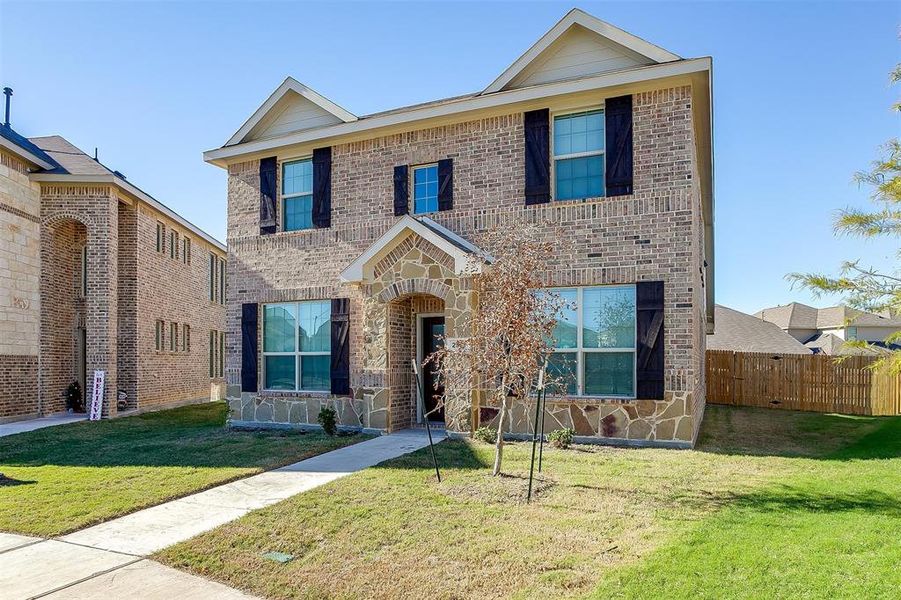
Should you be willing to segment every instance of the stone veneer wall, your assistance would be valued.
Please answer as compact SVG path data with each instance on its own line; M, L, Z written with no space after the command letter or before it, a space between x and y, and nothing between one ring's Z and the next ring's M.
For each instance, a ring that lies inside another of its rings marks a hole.
M385 402L389 319L385 303L405 295L426 293L443 299L450 287L469 296L453 298L449 311L448 335L453 337L454 316L464 315L474 300L462 280L447 277L437 280L426 263L424 275L411 275L418 259L394 257L407 265L407 273L395 273L396 282L376 281L383 289L361 288L340 284L339 273L395 222L392 210L392 166L427 163L454 157L454 209L428 216L490 252L485 236L491 229L522 223L538 224L556 250L544 277L549 286L601 285L656 280L665 281L665 401L600 400L580 398L561 400L555 414L567 413L574 427L591 437L693 443L704 407L703 354L704 313L702 220L694 155L690 87L684 86L634 95L634 191L632 195L525 207L523 200L523 133L521 112L333 146L332 151L332 228L259 236L259 180L257 160L230 164L228 185L229 281L228 333L234 341L240 334L240 305L245 302L271 302L341 297L351 297L351 382L354 399L325 399L334 404L355 406L353 413L381 409ZM240 344L229 346L226 371L233 419L277 423L278 404L305 401L295 394L240 393ZM492 406L476 409L474 421L490 421ZM465 432L479 423L448 424ZM369 427L373 421L363 416L360 425Z
M0 149L0 422L35 416L39 412L38 367L40 319L40 187L28 179L26 165L14 156Z

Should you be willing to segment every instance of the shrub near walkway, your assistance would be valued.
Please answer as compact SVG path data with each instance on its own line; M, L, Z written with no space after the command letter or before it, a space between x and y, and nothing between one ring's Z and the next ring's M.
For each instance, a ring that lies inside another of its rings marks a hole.
M0 438L0 472L7 478L0 481L0 531L49 536L61 534L216 485L281 466L364 439L365 436L329 437L319 433L302 435L297 433L228 431L225 427L226 404L215 402L95 423L85 422L58 426Z
M365 597L400 598L468 598L627 597L632 598L889 597L898 582L898 532L900 527L901 419L851 418L828 415L710 406L699 451L647 450L588 447L545 451L546 476L532 505L523 504L530 445L509 444L505 461L510 477L489 478L493 447L459 440L438 445L443 482L436 484L427 449L287 500L164 551L159 557L166 562L270 598ZM294 554L294 561L282 565L261 558L269 550Z

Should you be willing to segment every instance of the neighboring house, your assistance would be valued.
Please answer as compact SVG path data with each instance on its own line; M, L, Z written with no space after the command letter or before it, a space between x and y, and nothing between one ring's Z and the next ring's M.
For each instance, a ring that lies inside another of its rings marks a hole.
M714 334L707 336L707 350L726 350L736 352L758 352L778 354L811 354L812 350L774 324L748 314L717 304L715 310L716 329Z
M10 127L8 121L0 127L0 391L0 422L64 412L66 388L75 380L90 391L94 370L105 371L104 417L207 399L222 385L224 330L225 246L58 135L27 139ZM116 407L119 395L125 403L122 412Z
M568 396L549 400L547 430L573 426L578 436L610 442L692 446L704 413L704 335L713 331L713 241L710 58L685 59L574 9L482 92L363 116L353 114L289 77L221 148L205 152L205 160L228 170L229 253L228 328L230 339L226 369L232 424L314 424L322 406L335 406L343 426L390 432L423 422L410 365L442 342L467 335L467 318L478 305L466 266L477 251L493 252L484 240L492 229L534 224L556 250L544 273L548 287L558 289L579 307L564 317L558 346L553 367L571 375ZM448 403L465 409L432 414L454 433L496 422L497 408L479 391L447 389ZM527 406L515 406L511 429L521 434L531 431ZM431 373L427 369L425 402L432 411Z
M881 354L888 350L884 341L889 335L901 330L901 318L862 311L841 305L820 309L794 302L787 305L767 308L755 313L756 317L773 323L816 353L833 355L840 354ZM844 341L861 340L869 343L870 349L844 347Z

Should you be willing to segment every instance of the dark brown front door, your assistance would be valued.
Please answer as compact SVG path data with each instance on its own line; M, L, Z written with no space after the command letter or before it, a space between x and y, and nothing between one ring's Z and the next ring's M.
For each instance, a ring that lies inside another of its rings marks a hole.
M435 410L444 394L444 386L439 384L436 388L437 376L437 370L434 364L430 362L423 368L423 383L424 405L430 421L444 422L444 411L442 407ZM421 343L421 351L423 360L438 349L444 346L444 337L445 321L444 317L423 317L420 339Z

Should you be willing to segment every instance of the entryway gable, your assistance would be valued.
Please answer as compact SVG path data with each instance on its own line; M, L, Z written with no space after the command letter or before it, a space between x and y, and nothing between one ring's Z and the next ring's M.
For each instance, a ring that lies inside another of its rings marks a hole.
M478 262L472 259L483 254L476 246L428 218L404 215L386 233L381 236L341 273L341 281L355 283L372 283L383 278L384 274L402 263L409 265L405 274L399 274L405 279L425 277L433 278L456 277L479 270Z

